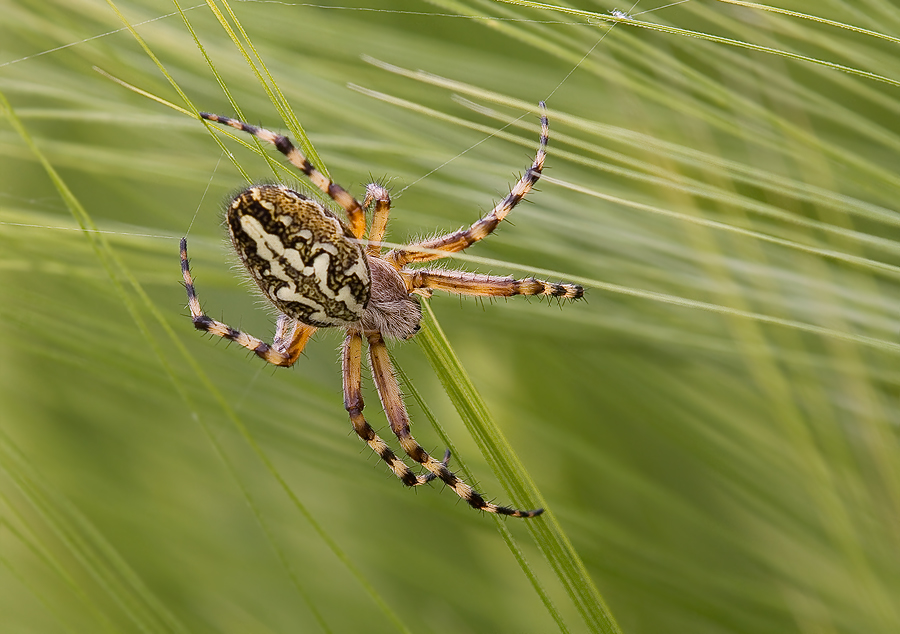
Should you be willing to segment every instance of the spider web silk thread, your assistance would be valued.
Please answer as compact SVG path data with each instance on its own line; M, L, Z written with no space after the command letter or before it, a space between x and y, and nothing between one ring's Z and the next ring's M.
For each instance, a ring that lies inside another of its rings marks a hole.
M191 230L195 220L198 215L214 178L217 173L223 157L226 154L223 152L219 157L215 166L211 173L205 189L198 204L194 214L184 235L187 236Z
M499 128L494 132L468 147L402 188L393 197L400 198L404 192L457 159L508 128L527 116L531 112L524 112L518 117ZM611 31L617 26L619 22L614 22L553 89L544 97L543 101L548 101L559 90L600 44ZM678 0L663 6L633 14L634 9L638 6L640 0L635 0L630 9L625 13L628 17L632 17L656 11L687 2L690 0ZM242 0L242 1L265 2L275 2L282 3L281 0ZM527 20L514 20L518 21L525 21L537 23L558 23L558 22ZM581 23L565 22L580 27Z
M0 63L0 68L26 61L48 54L52 53L85 43L129 30L128 27L123 27L65 44L24 57ZM132 24L133 28L161 20L171 17L181 15L177 11ZM185 8L184 12L207 6L206 2L191 7Z
M569 72L557 85L549 94L544 97L545 102L549 100L594 51L606 37L618 24L618 22L614 22L608 30L602 34L592 47L588 50ZM640 1L641 0L636 0L627 13L629 15L636 8Z

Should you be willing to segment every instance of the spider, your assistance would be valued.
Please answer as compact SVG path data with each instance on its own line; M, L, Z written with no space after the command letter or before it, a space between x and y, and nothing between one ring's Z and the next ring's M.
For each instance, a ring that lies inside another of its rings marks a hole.
M363 204L319 171L284 136L217 114L200 113L201 118L239 129L274 145L287 159L346 212L346 222L319 203L281 184L258 184L239 192L227 206L226 221L234 248L254 281L279 312L272 345L209 317L202 311L190 272L186 238L181 239L181 265L193 325L198 329L234 342L274 365L287 367L295 364L316 328L342 328L346 334L341 348L344 403L355 431L408 487L420 486L438 478L475 509L522 518L538 516L544 509L520 510L491 503L448 469L449 450L441 461L428 454L411 435L409 418L384 339L409 339L420 329L421 309L415 294L428 297L436 289L463 295L489 297L524 295L577 299L583 296L582 286L446 270L410 268L409 264L432 261L463 250L489 235L540 179L549 135L549 123L541 101L541 136L536 158L512 190L491 212L467 228L384 252L381 245L392 204L387 190L379 184L368 184ZM425 468L425 473L417 476L376 433L364 417L361 382L363 344L367 342L370 368L388 421L406 455ZM372 210L372 221L366 233L366 212Z

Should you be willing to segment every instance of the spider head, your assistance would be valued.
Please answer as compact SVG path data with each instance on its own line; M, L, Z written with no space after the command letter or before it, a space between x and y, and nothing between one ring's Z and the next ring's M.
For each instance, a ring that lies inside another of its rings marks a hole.
M378 257L367 256L371 277L371 291L369 303L363 312L362 325L364 331L378 331L387 337L399 339L410 339L420 328L421 308L416 298L410 294L402 278L392 266Z

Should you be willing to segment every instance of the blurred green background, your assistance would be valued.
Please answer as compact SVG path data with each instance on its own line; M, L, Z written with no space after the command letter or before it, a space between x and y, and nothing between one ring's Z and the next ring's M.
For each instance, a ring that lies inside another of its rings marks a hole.
M387 178L396 198L388 239L398 242L468 224L487 211L531 161L537 140L536 102L549 96L551 142L545 181L493 236L469 252L501 263L455 260L450 265L485 272L578 281L587 287L587 301L565 305L520 299L485 303L438 294L430 303L458 356L549 506L541 522L558 521L624 633L889 633L900 629L900 453L897 435L898 189L900 42L833 25L710 0L637 5L633 19L755 44L757 50L610 21L480 0L423 2L370 0L357 6L231 1L232 8L335 180L358 195L372 178ZM504 521L559 615L547 609L490 518L473 511L442 486L406 490L353 434L343 409L336 332L320 332L293 370L273 370L238 348L202 336L191 327L179 274L178 237L188 234L199 295L208 313L268 340L275 318L243 281L225 242L220 205L245 182L202 123L113 83L93 67L189 109L108 4L99 0L5 0L0 28L0 93L102 234L84 234L11 117L0 118L0 628L4 632L613 632L587 616L543 559L523 521ZM173 3L160 0L115 2L197 108L233 116L231 106ZM280 116L207 4L184 4L189 22L248 121L284 131ZM394 357L450 436L481 490L502 504L509 500L414 341L392 347ZM783 2L779 6L889 35L900 36L900 7L885 1ZM226 137L224 143L254 180L275 179L267 162ZM444 444L410 397L415 435L439 454ZM375 427L390 434L367 378L367 415ZM887 82L790 57L797 54L879 75ZM361 56L460 82L400 75ZM580 7L601 14L626 7L602 1ZM272 461L267 469L248 438ZM522 117L500 135L486 134Z

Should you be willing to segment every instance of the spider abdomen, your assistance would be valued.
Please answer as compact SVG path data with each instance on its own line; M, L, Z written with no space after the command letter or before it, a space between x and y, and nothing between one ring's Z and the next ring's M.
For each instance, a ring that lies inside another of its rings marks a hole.
M257 185L240 192L228 206L227 223L234 247L246 268L263 293L281 312L305 324L318 327L345 326L359 322L369 301L371 289L369 266L360 246L351 241L351 237L336 216L317 202L281 185Z

